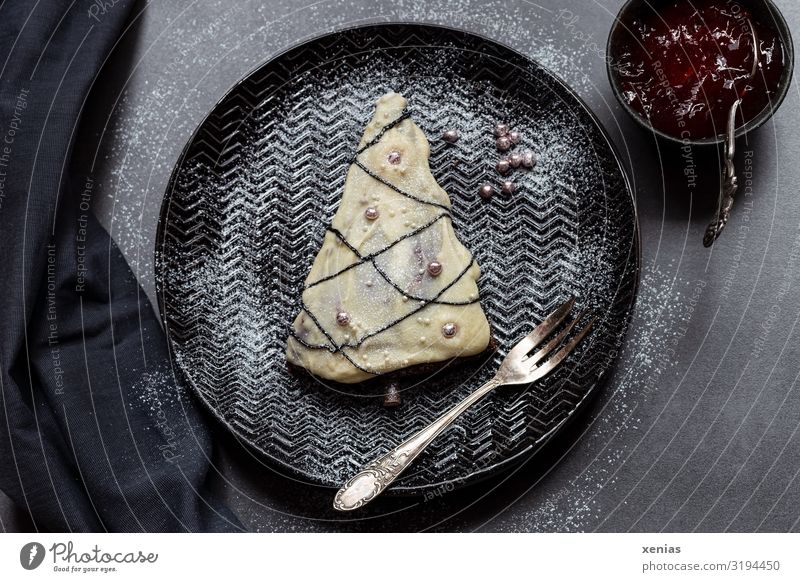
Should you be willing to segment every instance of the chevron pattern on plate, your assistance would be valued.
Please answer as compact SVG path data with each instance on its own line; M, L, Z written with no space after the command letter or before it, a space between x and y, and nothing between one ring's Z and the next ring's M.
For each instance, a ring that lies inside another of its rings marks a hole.
M639 240L633 200L625 176L604 132L579 99L541 66L496 43L462 32L424 25L374 25L336 33L307 42L271 60L234 87L212 111L191 140L173 174L163 206L156 258L159 298L174 357L187 382L222 423L274 465L294 477L325 486L338 486L360 467L430 421L490 377L509 348L571 293L600 316L595 331L557 373L530 389L499 390L464 414L395 486L397 492L419 492L447 483L463 486L536 451L588 402L621 345L638 283ZM350 160L377 97L391 89L409 97L409 112L431 140L431 170L452 199L455 228L484 271L478 285L499 351L481 361L457 362L428 378L410 378L402 385L404 405L392 411L381 407L381 384L336 386L288 371L284 357L286 341L308 270L340 198ZM477 194L482 182L499 183L492 126L499 120L510 122L540 159L533 171L515 171L518 192L484 201ZM457 128L462 138L453 146L438 139L446 128Z

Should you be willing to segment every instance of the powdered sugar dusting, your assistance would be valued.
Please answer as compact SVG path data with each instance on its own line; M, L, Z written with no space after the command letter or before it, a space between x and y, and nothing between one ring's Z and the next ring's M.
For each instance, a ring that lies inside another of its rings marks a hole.
M578 448L564 465L557 469L566 485L556 490L544 486L530 493L540 498L533 511L505 519L501 516L487 527L507 531L590 531L597 527L612 508L598 505L597 494L605 488L613 487L617 480L617 473L639 439L635 435L641 431L641 411L677 365L670 354L682 338L692 314L690 307L706 283L678 279L668 275L657 265L651 265L643 271L641 285L626 346L610 385L598 403Z
M463 49L463 36L430 28L381 27L370 32L356 31L306 45L254 77L218 106L191 147L176 178L165 226L164 284L166 313L179 362L212 409L244 440L316 482L334 485L435 410L444 410L494 373L504 352L570 294L601 314L591 338L573 355L569 390L561 390L557 375L542 381L536 394L501 393L477 404L403 482L421 487L464 478L479 466L494 465L539 441L577 407L614 359L604 355L620 341L635 280L634 212L622 175L602 135L583 109L557 82L519 56L488 43L479 57ZM408 381L406 404L391 424L372 398L375 386L327 386L287 372L284 357L288 327L298 311L303 282L340 198L351 156L378 97L392 89L406 96L413 119L431 139L430 165L435 178L453 200L453 226L481 266L480 293L499 351L482 362L460 363L419 391ZM480 183L501 181L494 167L498 154L492 128L502 118L522 135L522 145L536 152L540 161L531 171L515 170L518 192L484 201L477 192ZM437 138L448 127L462 134L455 147Z

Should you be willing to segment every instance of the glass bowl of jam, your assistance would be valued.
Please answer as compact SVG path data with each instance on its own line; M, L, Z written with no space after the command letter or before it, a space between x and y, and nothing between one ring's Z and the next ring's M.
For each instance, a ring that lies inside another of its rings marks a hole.
M794 57L792 40L786 21L771 0L628 0L619 12L609 36L607 51L608 74L614 93L623 106L641 125L670 140L693 144L718 143L725 139L729 112L737 99L741 99L736 118L736 136L751 131L769 119L784 99L791 81Z

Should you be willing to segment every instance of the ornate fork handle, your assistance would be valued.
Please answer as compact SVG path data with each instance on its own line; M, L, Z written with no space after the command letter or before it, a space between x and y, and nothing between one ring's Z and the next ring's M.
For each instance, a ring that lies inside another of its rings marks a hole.
M377 496L401 475L430 443L447 428L466 410L503 382L495 376L429 425L416 433L385 455L371 462L345 484L337 493L334 500L334 508L341 511L348 511L357 509Z
M555 370L589 332L595 320L584 309L579 316L555 334L556 329L563 324L576 301L573 297L554 310L527 335L515 344L504 358L495 376L429 425L412 436L388 453L369 464L343 486L336 494L333 505L335 509L342 511L354 510L368 503L383 492L398 476L402 474L419 455L434 439L452 424L459 415L500 385L530 385ZM577 326L583 320L584 326Z

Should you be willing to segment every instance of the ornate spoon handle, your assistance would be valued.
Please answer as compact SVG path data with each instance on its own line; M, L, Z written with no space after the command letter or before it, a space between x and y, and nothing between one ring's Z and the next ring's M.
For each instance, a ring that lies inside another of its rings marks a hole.
M370 463L348 481L337 493L334 500L334 508L340 511L350 511L361 507L379 495L404 471L434 439L453 423L463 412L502 383L495 377L490 380L436 420L412 436L388 453Z
M741 106L742 100L748 89L745 87L731 107L728 114L726 138L724 144L724 163L717 210L716 215L706 230L703 241L704 247L710 247L720 235L729 220L734 201L734 197L738 188L738 181L735 171L734 161L735 147L735 125L737 109ZM747 22L749 31L751 35L751 43L753 51L753 64L747 80L748 82L755 78L759 64L759 43L758 36L752 22L748 17Z
M741 97L733 103L729 112L724 150L724 162L717 210L715 217L709 225L705 233L703 243L705 247L710 247L719 236L729 220L735 194L738 188L738 181L735 171L734 161L735 151L735 118L737 110L741 103Z

